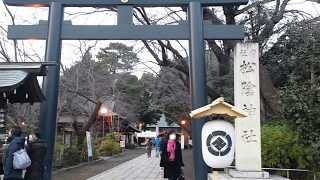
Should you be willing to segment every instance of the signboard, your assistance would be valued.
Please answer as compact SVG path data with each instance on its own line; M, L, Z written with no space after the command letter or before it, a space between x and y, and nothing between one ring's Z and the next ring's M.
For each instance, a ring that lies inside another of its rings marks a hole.
M0 128L3 128L4 126L5 119L6 115L5 108L0 107Z
M5 126L6 118L6 110L7 106L6 102L0 101L0 140L4 140L6 136Z
M240 43L236 45L235 51L234 74L234 84L235 106L247 112L248 116L239 120L235 120L236 142L236 161L235 165L237 170L244 171L261 171L261 149L260 126L260 98L259 75L259 48L257 43Z
M181 138L181 149L184 149L185 143L185 138L183 134L182 133L180 140Z
M92 144L91 135L90 131L86 131L87 145L88 153L88 157L92 157L93 155Z
M125 141L120 141L120 146L121 148L125 148Z
M158 137L159 133L159 126L156 126L156 134Z
M157 136L156 132L148 131L144 131L146 132L137 133L137 137L142 137L149 138L147 137L152 138L158 137Z

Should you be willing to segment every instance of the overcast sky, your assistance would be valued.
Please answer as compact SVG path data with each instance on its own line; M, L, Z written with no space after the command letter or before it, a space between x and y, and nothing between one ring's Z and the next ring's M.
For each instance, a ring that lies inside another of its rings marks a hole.
M90 15L84 15L80 16L70 15L78 12L91 12L96 9L90 8L65 8L65 20L72 20L72 24L81 25L85 24L90 25L114 25L116 22L116 14L114 13L101 12ZM48 8L16 7L10 7L10 9L16 17L16 24L36 24L40 20L47 20L48 16ZM63 41L62 56L62 63L68 66L72 65L74 62L79 60L80 55L79 48L80 44L89 46L95 43L95 41L87 41L81 43L78 41ZM136 51L139 51L139 57L143 63L136 67L134 74L140 76L141 76L144 71L153 72L147 67L150 67L157 72L160 68L149 61L154 61L152 56L145 50L141 52L138 50L143 49L143 44L138 41L119 41L126 44L134 46ZM302 10L309 13L313 16L319 16L320 11L320 7L318 3L307 2L303 0L291 0L289 6L287 6L287 9L293 9ZM45 41L33 40L24 41L26 47L29 51L33 51L39 55L43 59L45 51ZM5 9L1 0L0 11L0 25L4 27L11 23L10 18L6 16ZM100 48L108 45L112 41L98 41L97 47L92 50L93 56L98 52ZM163 12L160 7L156 9L152 9L152 12L155 14L161 15ZM182 44L187 48L188 42L183 40ZM185 14L180 14L185 18Z

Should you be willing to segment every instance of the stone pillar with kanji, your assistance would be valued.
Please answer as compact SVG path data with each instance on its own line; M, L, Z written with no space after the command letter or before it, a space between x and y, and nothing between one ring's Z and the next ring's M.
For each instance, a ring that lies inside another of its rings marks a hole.
M234 73L234 86L235 106L247 112L248 116L241 119L241 121L235 121L236 146L235 157L235 164L236 170L230 172L230 175L234 177L266 178L270 175L266 172L262 172L261 167L261 148L260 125L260 99L259 76L259 48L257 43L238 43L235 48Z

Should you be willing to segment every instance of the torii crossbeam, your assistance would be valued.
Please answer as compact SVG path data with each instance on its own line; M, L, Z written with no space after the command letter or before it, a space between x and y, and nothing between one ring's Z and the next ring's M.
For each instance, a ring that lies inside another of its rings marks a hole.
M136 7L184 7L188 6L190 2L194 2L199 3L203 6L219 6L236 5L240 5L247 4L248 0L3 0L4 3L11 6L30 6L45 7L49 7L52 2L60 3L64 5L64 7L107 7L121 5L130 5Z

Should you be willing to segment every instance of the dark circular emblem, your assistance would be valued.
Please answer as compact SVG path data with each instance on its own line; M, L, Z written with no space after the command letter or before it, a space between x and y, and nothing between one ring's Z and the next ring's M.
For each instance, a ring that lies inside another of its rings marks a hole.
M220 131L215 131L208 135L206 143L207 147L209 152L215 156L223 156L227 155L230 151L232 146L232 142L231 138L226 132L222 131L218 130Z

